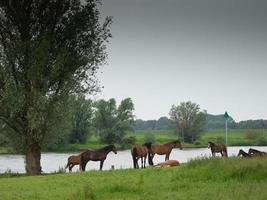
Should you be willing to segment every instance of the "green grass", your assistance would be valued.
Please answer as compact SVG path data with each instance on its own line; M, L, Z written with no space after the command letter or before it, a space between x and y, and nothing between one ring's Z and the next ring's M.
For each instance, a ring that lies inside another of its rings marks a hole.
M267 145L267 130L263 134L262 130L235 129L230 129L228 135L228 145L233 146L250 146ZM166 130L148 130L144 131L128 132L127 135L130 136L136 136L136 144L141 144L145 142L145 135L150 134L154 135L155 139L155 143L161 144L169 142L169 141L177 139L177 135L175 135L172 131ZM221 129L214 130L209 130L203 134L200 138L192 144L187 143L183 143L183 147L189 147L193 148L198 147L206 147L208 142L208 141L212 141L216 143L224 143L225 135L225 130ZM100 143L96 136L91 136L88 140L86 144L67 144L59 146L60 147L52 152L79 152L89 148L94 149L102 148L105 144ZM0 153L12 153L12 149L5 147L0 147ZM123 147L129 149L132 145L127 145L129 146ZM119 146L121 145L116 145L120 149L124 149Z
M106 200L104 199L115 200L160 200L164 199L179 200L204 200L218 200L222 199L227 200L233 199L244 200L242 199L251 200L263 200L267 199L267 159L263 158L252 159L232 158L225 159L219 158L209 159L195 160L178 167L161 169L157 168L151 168L135 170L131 169L126 170L104 171L92 171L83 173L61 174L47 175L31 177L24 177L0 178L0 191L1 199L5 200L14 199L52 199L65 200L79 199Z

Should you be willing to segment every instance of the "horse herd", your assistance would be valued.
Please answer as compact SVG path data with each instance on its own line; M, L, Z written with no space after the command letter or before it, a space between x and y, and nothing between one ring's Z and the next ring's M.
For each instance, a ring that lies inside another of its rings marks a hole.
M175 166L179 165L179 162L175 160L169 160L170 154L173 148L178 148L182 149L181 141L176 140L163 144L159 144L145 143L141 145L139 144L134 145L131 149L131 154L133 161L133 166L135 169L139 168L138 161L141 158L141 168L146 168L146 163L147 157L149 165L154 165L153 160L155 154L161 155L165 155L165 162L160 163L154 166L163 167ZM117 153L116 146L112 144L100 149L96 150L88 150L84 151L78 155L73 155L69 157L66 167L70 172L75 165L80 165L79 170L85 171L86 166L89 161L100 161L100 170L102 170L104 161L106 160L107 155L111 152ZM208 142L208 148L211 149L212 156L214 157L216 153L220 153L222 157L228 157L226 145L222 144L216 144L212 142ZM249 149L248 153L247 153L241 149L240 150L237 156L250 157L267 156L267 153L254 149Z

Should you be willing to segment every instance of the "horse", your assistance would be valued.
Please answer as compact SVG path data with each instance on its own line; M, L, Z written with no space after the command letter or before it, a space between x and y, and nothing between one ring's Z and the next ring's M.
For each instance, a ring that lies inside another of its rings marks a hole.
M247 153L241 149L240 148L238 155L237 156L247 157L248 158L252 157L252 155L248 153Z
M226 146L223 144L216 144L212 142L209 141L208 144L208 148L210 148L212 153L212 156L215 157L215 153L221 153L222 157L228 157L227 150Z
M100 161L100 170L102 170L103 166L103 164L106 158L108 153L112 152L111 151L117 154L116 147L112 144L113 145L109 145L97 150L87 150L84 152L80 154L81 158L81 160L80 167L82 171L85 171L86 164L91 160L92 161Z
M133 165L135 169L139 168L138 161L141 157L141 168L145 168L147 155L148 154L148 150L146 146L144 145L137 145L139 144L135 145L131 148L131 153L133 161Z
M252 148L250 148L248 152L248 154L255 156L267 156L267 153L262 151L257 150Z
M166 155L165 157L165 161L170 159L169 158L170 154L173 148L178 148L182 149L182 146L180 140L176 140L160 145L158 144L146 143L143 145L147 146L149 155L148 156L148 160L150 165L153 165L153 159L155 154L162 155Z
M156 165L154 166L157 167L164 168L167 167L171 167L178 166L181 164L176 160L167 160L167 161L159 163Z
M78 155L73 155L68 157L68 161L66 166L65 169L69 168L69 172L71 172L73 167L76 165L80 165L81 158L80 154Z

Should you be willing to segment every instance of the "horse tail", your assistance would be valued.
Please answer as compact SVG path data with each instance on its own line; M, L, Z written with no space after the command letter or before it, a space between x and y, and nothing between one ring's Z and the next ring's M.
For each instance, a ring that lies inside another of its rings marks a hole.
M68 162L65 168L66 169L69 167L70 163Z
M148 159L149 165L154 165L153 162L153 157L151 151L152 153L152 143L151 142L147 142L142 145L145 146L146 146L148 150Z
M136 149L134 146L131 151L133 161L133 165L136 170L137 166L137 162L136 155L137 157L136 153Z

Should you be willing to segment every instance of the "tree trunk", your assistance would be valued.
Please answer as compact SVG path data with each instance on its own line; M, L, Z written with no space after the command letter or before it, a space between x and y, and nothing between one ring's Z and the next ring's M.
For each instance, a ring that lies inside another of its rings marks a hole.
M25 165L27 175L37 175L41 174L41 167L40 163L41 155L41 148L37 145L33 145L27 150L25 160L26 167Z

